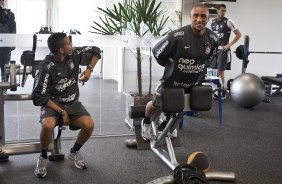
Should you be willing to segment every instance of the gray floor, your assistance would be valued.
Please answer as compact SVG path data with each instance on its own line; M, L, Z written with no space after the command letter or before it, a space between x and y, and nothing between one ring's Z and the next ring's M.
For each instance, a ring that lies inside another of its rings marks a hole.
M236 184L255 184L259 183L274 184L282 182L282 175L280 175L280 170L282 163L282 123L281 121L282 95L275 97L269 97L271 103L262 103L252 110L241 108L231 100L230 95L223 105L223 125L220 127L218 123L217 102L214 102L212 110L208 112L200 112L199 116L195 117L185 117L184 122L184 130L179 130L179 134L181 141L181 147L175 148L176 157L180 163L185 163L189 154L195 151L202 151L207 154L211 162L211 171L231 171L236 173ZM128 149L125 145L124 141L129 138L133 138L133 136L111 136L105 137L93 136L81 150L88 164L88 170L82 171L77 169L66 159L63 161L48 163L48 174L46 178L42 179L38 179L33 175L37 154L11 156L8 162L0 163L0 184L13 183L93 183L102 184L106 183L125 184L142 184L162 176L170 175L171 173L167 166L156 157L150 150L140 151L133 149ZM93 115L99 108L96 101L102 101L102 115L98 119L99 113L94 116L95 122L100 121L102 126L96 122L96 128L103 131L96 131L93 135L132 133L123 122L124 115L118 117L118 115L123 114L125 103L124 96L116 91L116 85L114 81L104 81L101 83L93 79L81 92L81 97L85 98L86 104L89 108L93 108ZM38 117L29 109L33 109L32 104L26 104L18 106L22 109L18 111L31 124L26 124L25 131L29 131L29 133L20 133L22 137L35 137L38 135L37 128L30 128L38 125L33 121ZM63 139L62 144L63 153L67 154L74 141ZM103 89L101 100L94 97L98 88ZM10 136L13 140L13 126L6 123L10 130ZM69 131L62 133L67 137L76 135ZM9 110L16 109L9 105ZM17 118L16 115L9 118ZM110 90L112 95L109 99ZM209 182L212 183L223 183L221 182ZM30 116L23 115L28 113ZM22 124L20 129L23 129ZM86 96L93 96L92 98Z

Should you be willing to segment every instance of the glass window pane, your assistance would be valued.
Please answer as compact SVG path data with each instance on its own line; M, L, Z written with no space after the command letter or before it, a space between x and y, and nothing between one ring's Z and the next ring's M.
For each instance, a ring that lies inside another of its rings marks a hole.
M17 33L22 34L32 34L39 31L42 25L43 27L47 25L47 0L17 0L16 3L11 4L11 5L15 6L16 4L15 14L17 25ZM15 7L9 7L13 10Z

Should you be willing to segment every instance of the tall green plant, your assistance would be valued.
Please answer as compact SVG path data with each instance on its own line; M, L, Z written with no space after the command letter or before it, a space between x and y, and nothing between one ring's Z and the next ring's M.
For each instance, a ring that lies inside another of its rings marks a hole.
M161 8L161 2L157 2L157 0L131 0L124 4L119 3L114 5L112 9L106 8L98 8L103 16L100 16L100 22L93 21L94 25L90 26L95 30L89 32L106 35L111 35L122 34L123 29L131 32L138 36L144 36L148 34L155 36L161 36L164 27L167 22L169 18ZM137 54L136 56L137 62L137 76L138 94L142 95L142 70L141 57L141 48L137 46L136 50ZM151 91L151 62L152 58L150 55L150 87L149 91Z

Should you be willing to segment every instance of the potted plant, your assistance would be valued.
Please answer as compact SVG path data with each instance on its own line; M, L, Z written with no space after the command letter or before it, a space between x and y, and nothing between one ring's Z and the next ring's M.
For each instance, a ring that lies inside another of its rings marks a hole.
M167 32L163 33L164 27L167 22L169 17L164 14L165 13L160 7L162 2L157 2L157 0L137 0L133 1L129 1L124 5L118 2L118 5L114 5L113 9L105 8L98 8L103 15L103 17L99 17L101 22L97 22L93 21L94 25L90 26L95 30L90 32L98 34L109 35L121 35L123 30L133 33L137 36L144 36L149 34L155 36L161 36ZM137 68L137 77L138 95L142 97L142 74L141 70L142 66L141 59L141 48L137 46L136 50ZM150 88L149 91L150 94Z
M124 33L133 34L137 36L143 37L149 35L156 36L160 36L165 35L164 28L169 18L161 8L161 2L157 2L157 0L135 0L131 1L127 1L124 5L120 3L113 5L113 9L105 8L97 8L103 14L99 18L100 22L93 21L94 25L92 26L93 30L91 33L106 35L120 35ZM149 59L150 63L149 70L149 86L148 95L144 95L142 92L142 76L141 47L136 47L137 75L137 83L138 89L137 93L130 94L134 100L128 100L127 105L133 105L140 104L142 105L148 102L151 98L152 75L151 62L152 64L151 47L150 50L150 54Z

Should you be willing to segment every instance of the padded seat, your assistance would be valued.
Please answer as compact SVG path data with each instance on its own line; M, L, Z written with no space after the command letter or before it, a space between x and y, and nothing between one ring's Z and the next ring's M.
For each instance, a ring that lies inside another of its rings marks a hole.
M282 78L273 77L269 76L262 76L261 79L266 82L267 82L280 86L282 86Z

